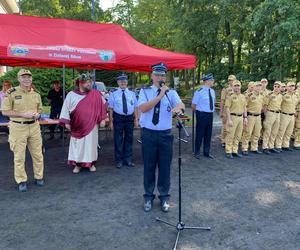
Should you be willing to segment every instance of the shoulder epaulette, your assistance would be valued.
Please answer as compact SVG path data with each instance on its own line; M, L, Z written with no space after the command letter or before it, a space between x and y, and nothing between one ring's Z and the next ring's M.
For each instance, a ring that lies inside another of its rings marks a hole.
M196 91L200 91L204 88L201 87Z
M142 87L142 89L151 89L151 87Z
M117 88L115 88L110 91L113 92L117 91Z
M7 92L7 94L10 94L14 92L15 91L17 90L13 87L14 88L10 88Z

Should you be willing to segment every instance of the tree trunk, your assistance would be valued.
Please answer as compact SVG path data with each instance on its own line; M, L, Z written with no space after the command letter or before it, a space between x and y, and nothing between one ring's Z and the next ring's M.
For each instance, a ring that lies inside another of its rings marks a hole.
M225 21L225 33L227 41L228 49L229 68L229 74L231 74L233 73L234 59L234 51L232 42L228 39L230 39L229 37L231 33L230 28L230 24L226 19Z
M297 70L296 78L296 82L300 82L300 52L299 50L298 55Z
M189 79L188 74L188 70L184 70L185 78L185 89L188 90L189 90L189 80L188 77Z

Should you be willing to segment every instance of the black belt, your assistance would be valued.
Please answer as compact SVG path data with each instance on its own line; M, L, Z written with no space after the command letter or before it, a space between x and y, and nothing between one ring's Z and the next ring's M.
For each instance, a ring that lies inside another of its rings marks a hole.
M35 120L29 121L16 121L12 120L12 122L20 124L32 124L36 122Z
M230 115L241 117L243 114L230 113Z
M281 113L281 111L269 110L268 111L275 113Z
M112 113L115 115L121 117L130 117L134 116L134 113L127 115L120 114L115 112Z
M260 116L262 114L256 114L248 112L247 111L247 115L250 116Z
M294 113L290 113L280 112L283 114L291 116L294 116Z

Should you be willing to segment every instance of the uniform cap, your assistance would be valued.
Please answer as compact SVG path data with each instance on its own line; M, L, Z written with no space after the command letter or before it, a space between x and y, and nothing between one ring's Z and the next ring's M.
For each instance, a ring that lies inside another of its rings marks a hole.
M260 82L262 83L263 82L267 82L269 81L265 78L262 78Z
M32 76L32 73L28 70L24 69L20 69L17 75L19 76L17 77L24 75L28 75Z
M255 82L254 81L250 81L248 84L248 88L249 87L255 86Z
M281 81L275 81L274 84L274 86L277 85L281 86L282 85Z
M162 62L159 63L151 66L153 74L154 73L167 73L168 69L166 64Z
M236 76L234 75L229 75L228 77L228 81L231 80L236 80Z
M241 86L241 82L238 80L234 80L232 84L232 86L236 86L237 85Z
M127 81L128 80L128 76L125 74L123 73L117 77L118 82L120 80L126 80Z
M261 86L262 85L261 81L257 81L253 84L256 86Z
M213 74L211 73L208 74L204 75L203 74L202 79L203 81L214 80Z

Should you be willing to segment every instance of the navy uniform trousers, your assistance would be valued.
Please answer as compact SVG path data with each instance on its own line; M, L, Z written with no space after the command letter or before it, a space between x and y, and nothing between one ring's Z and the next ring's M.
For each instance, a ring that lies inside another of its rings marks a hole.
M116 162L119 163L127 164L132 162L132 149L133 141L134 119L134 114L130 115L121 115L115 112L113 112L113 116L114 136L115 158Z
M156 168L158 165L158 175L157 188L159 192L159 199L162 201L168 200L169 196L170 182L170 165L171 165L173 149L172 148L173 140L173 136L171 133L171 129L165 130L160 131L143 128L142 133L142 152L144 164L144 188L145 192L144 196L145 200L152 200L156 197L153 193L155 188L156 178Z
M200 149L203 140L203 151L204 155L208 155L210 152L211 137L212 133L213 117L213 112L204 112L196 110L196 128L195 149L195 153L196 155L200 153Z

